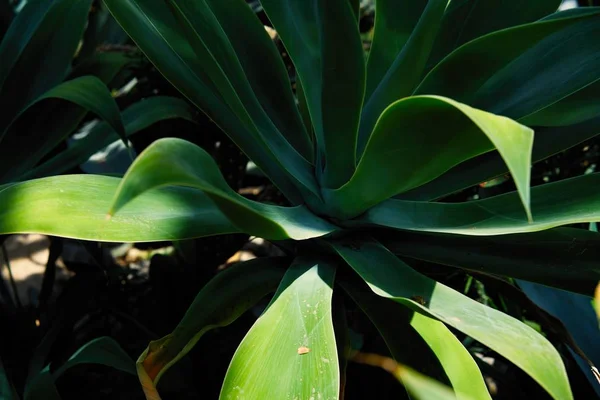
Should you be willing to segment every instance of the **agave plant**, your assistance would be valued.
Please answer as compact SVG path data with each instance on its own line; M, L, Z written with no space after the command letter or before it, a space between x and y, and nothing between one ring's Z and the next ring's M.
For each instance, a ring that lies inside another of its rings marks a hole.
M600 120L596 108L600 86L600 39L600 8L587 8L555 13L560 0L503 1L377 1L373 44L366 60L357 26L358 0L261 0L262 6L284 44L297 71L297 96L292 92L285 67L264 29L244 0L104 0L112 15L166 78L221 127L286 197L291 207L249 201L228 187L211 157L202 149L180 139L160 139L141 154L122 179L92 175L44 178L7 186L0 191L0 233L32 232L102 241L174 240L241 232L271 240L294 257L262 258L235 266L221 273L201 291L174 333L150 344L138 361L138 373L148 399L159 398L155 383L209 330L230 323L269 292L276 294L237 349L223 382L221 398L271 399L290 398L336 399L343 396L344 369L348 354L342 306L332 300L334 289L354 300L376 325L396 361L449 384L458 399L487 399L491 398L473 357L449 329L455 329L496 351L528 374L556 400L573 398L562 359L550 342L523 322L475 301L411 267L411 260L421 260L491 275L514 277L591 296L600 273L585 250L598 240L597 233L558 226L600 220L597 174L530 188L530 165L600 133ZM443 202L444 196L509 172L517 191L483 200L458 203ZM402 368L403 381L415 398L431 398L420 378Z

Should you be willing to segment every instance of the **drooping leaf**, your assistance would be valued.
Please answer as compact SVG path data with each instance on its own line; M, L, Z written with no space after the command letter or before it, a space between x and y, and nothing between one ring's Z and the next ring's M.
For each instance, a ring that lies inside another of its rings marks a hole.
M92 75L100 79L103 83L111 88L110 84L120 72L129 68L137 66L140 63L141 55L137 56L131 55L123 52L111 51L105 52L97 52L76 65L69 77L72 79L83 76Z
M184 34L178 27L179 23L165 2L146 0L106 0L105 3L112 14L161 73L185 96L208 115L270 178L292 203L299 205L302 201L298 188L294 185L292 176L280 164L257 130L241 121L235 113L227 104L205 70L207 66L200 61ZM223 85L222 90L227 88Z
M53 2L41 21L35 28L35 33L31 34L26 28L24 37L18 36L18 42L26 40L27 44L17 53L13 53L14 56L20 54L17 61L12 63L12 68L5 78L0 95L4 99L11 99L3 102L3 111L0 115L0 132L3 132L12 119L27 105L64 80L70 67L78 45L83 34L92 0L58 0ZM30 6L37 7L37 1Z
M591 296L600 278L600 268L598 264L600 244L600 235L583 229L563 228L557 228L524 235L520 234L493 236L462 236L439 234L392 232L388 230L377 235L379 241L394 253L399 255L464 269L479 273L517 278Z
M134 200L120 210L119 214L107 221L106 214L110 208L112 199L121 179L91 175L69 175L45 178L16 184L6 185L0 188L0 234L23 233L37 233L49 235L107 242L143 242L186 239L211 235L240 232L237 228L228 220L205 194L198 190L187 188L168 188L150 191Z
M432 70L417 89L415 94L425 94L434 93L452 98L478 108L517 120L535 113L582 89L600 79L599 41L583 39L599 35L600 9L591 9L586 14L538 22L508 29L490 34L466 44L451 54ZM469 72L465 73L465 64Z
M85 138L76 142L67 149L23 175L21 179L37 178L59 174L83 163L98 150L119 139L119 137L112 127L107 122L103 121L94 126ZM121 113L126 136L129 137L162 120L180 118L193 122L197 111L185 101L179 98L163 96L155 96L133 104Z
M434 281L411 268L374 240L365 240L360 242L346 241L331 241L333 247L368 284L375 293L398 302L417 312L436 318L464 333L502 355L528 374L537 382L556 400L573 399L566 371L560 355L548 340L527 325L497 310L488 307L471 299L444 285Z
M337 228L309 211L305 206L282 207L255 202L247 199L238 194L229 187L212 158L201 148L184 140L171 138L157 140L145 150L134 162L123 179L109 212L113 214L134 198L152 188L170 185L188 186L204 191L230 220L246 233L273 240L292 239L300 240L323 236L336 230Z
M337 350L333 327L331 305L335 267L326 262L308 259L297 259L285 275L275 295L266 310L251 328L236 351L227 371L220 394L220 399L232 399L241 396L253 399L309 398L338 399L340 386L339 368Z
M481 399L491 399L480 371L472 357L455 335L441 322L421 314L416 313L397 303L380 297L371 292L368 287L364 288L342 281L342 286L350 296L356 302L372 321L381 334L395 360L401 364L407 365L425 375L450 383L456 393L458 399L472 398ZM410 342L410 346L405 345Z
M433 66L453 50L470 41L491 32L498 31L503 29L536 21L556 11L562 0L540 0L518 1L489 0L485 1L469 0L461 1L451 1L444 17L441 28L433 49L429 64Z
M527 221L520 199L516 191L491 198L463 203L437 203L396 200L388 200L372 208L354 221L343 222L349 226L364 225L379 225L399 229L425 232L452 233L464 235L483 236L530 232L535 232L568 224L600 221L600 199L596 187L600 179L600 174L591 174L534 187L531 191L531 206L533 221Z
M356 140L365 87L365 70L364 57L356 20L348 0L312 0L299 2L290 0L284 0L283 4L278 0L263 0L261 3L283 42L295 66L298 78L302 85L314 129L317 146L317 168L325 167L322 183L329 187L335 188L344 183L350 176L354 167ZM321 156L325 158L325 162L320 161Z
M534 131L509 119L484 112L446 98L434 96L418 96L398 101L386 109L377 124L352 179L338 190L323 190L326 203L330 203L343 218L354 217L391 196L414 188L430 181L461 162L497 148L514 176L522 203L529 217L529 192L531 153ZM440 122L445 128L440 130Z
M149 346L140 357L137 363L138 376L148 400L157 395L156 386L162 375L175 363L187 354L205 333L215 328L229 325L267 294L274 292L279 284L284 274L285 258L260 258L232 266L220 273L207 284L198 294L181 321L172 333L161 339L151 342Z
M1 359L0 360L0 398L8 400L19 400L20 398L14 386L8 376L5 369Z
M363 151L382 112L395 101L410 96L421 81L429 54L437 34L442 17L449 2L445 0L429 0L419 20L400 53L396 55L365 105L360 123L358 155L362 155Z
M534 303L561 321L572 336L576 344L588 358L592 365L584 361L579 364L597 395L600 396L600 383L592 371L595 366L600 365L600 353L598 323L596 315L593 309L590 305L591 297L565 291L526 281L517 280L517 284Z
M427 184L397 196L398 198L408 200L432 200L491 179L508 172L506 165L499 154L494 152L484 154L462 163ZM600 133L600 117L596 117L578 124L562 127L536 127L532 155L532 161L536 162L563 151L595 136Z

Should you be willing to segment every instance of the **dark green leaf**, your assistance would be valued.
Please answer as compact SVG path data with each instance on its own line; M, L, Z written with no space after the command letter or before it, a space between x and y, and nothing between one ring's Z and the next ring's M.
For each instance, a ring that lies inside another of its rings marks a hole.
M338 357L332 318L332 297L335 268L326 262L307 259L297 259L285 275L275 295L266 310L255 323L236 351L229 367L222 386L220 398L224 399L242 396L251 399L260 399L309 398L338 399L340 384Z
M478 273L517 278L587 295L591 295L600 279L600 267L598 263L600 256L600 234L581 229L562 228L526 234L521 234L486 237L461 236L440 234L423 234L386 231L378 236L383 244L392 251L399 255L464 269Z
M492 0L452 0L447 10L429 62L432 67L453 50L470 41L488 33L523 24L533 22L556 11L561 3L561 0L538 0L516 1Z
M400 52L395 57L366 103L360 123L360 129L358 151L358 156L362 155L363 151L382 112L394 101L410 96L421 81L429 54L438 31L443 14L449 2L445 0L429 0L417 24ZM400 14L397 10L393 12Z
M106 122L100 122L91 129L86 137L76 142L67 149L34 169L29 171L21 177L22 180L59 174L83 163L98 150L119 139L113 128ZM185 101L178 98L162 96L155 96L133 104L122 113L122 117L126 136L128 137L141 131L157 122L168 119L181 118L193 122L197 111Z
M527 373L535 380L556 400L573 399L565 368L559 354L549 341L527 325L499 311L481 304L440 283L436 282L414 270L403 262L377 242L367 240L357 243L340 241L331 242L335 249L345 260L369 285L376 294L393 300L410 308L414 311L436 318L464 333L505 357Z
M7 400L19 400L20 398L14 386L10 380L7 374L1 359L0 360L0 398Z
M49 235L107 242L142 242L172 240L179 240L212 235L239 232L206 195L197 190L186 188L172 188L156 190L146 193L133 201L122 209L119 214L107 221L106 214L110 207L111 201L120 183L120 179L101 176L85 175L72 175L46 178L0 187L0 234L23 233L39 233ZM65 216L69 217L67 222Z
M217 275L201 290L181 321L172 333L161 339L151 342L149 346L140 357L137 363L138 376L148 399L157 397L156 385L163 374L174 364L187 354L204 334L212 329L229 325L266 295L275 291L285 273L286 260L282 258L260 258L232 266Z
M189 142L180 139L169 138L156 141L143 152L134 162L123 179L109 212L113 214L130 201L146 191L158 187L170 185L188 186L204 191L230 220L246 233L273 240L281 240L291 238L299 240L322 236L335 231L336 227L313 214L304 206L289 208L260 203L249 200L238 194L229 187L212 158L201 148Z

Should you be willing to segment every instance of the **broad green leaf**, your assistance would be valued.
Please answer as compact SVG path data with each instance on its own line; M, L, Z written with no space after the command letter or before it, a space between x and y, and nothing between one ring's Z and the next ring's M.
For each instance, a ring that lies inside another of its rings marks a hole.
M282 207L255 202L247 199L238 194L229 187L211 156L198 146L181 139L169 138L156 141L145 150L134 162L123 179L108 214L113 215L127 203L144 192L153 188L170 185L187 186L201 190L207 194L230 220L246 233L272 240L294 239L299 240L322 236L335 231L337 228L309 211L305 206Z
M19 400L20 398L14 386L10 380L7 374L1 359L0 360L0 398L8 400Z
M418 312L438 319L494 350L522 369L537 382L556 400L573 399L565 368L560 355L548 340L527 325L497 310L490 308L467 297L454 290L427 277L412 269L376 241L366 240L359 242L345 241L331 242L335 249L345 260L369 285L376 294L396 301Z
M278 130L259 102L243 70L240 62L220 23L209 6L211 0L183 1L168 0L169 6L180 25L170 28L182 30L205 71L210 82L218 91L227 104L236 114L249 130L253 131L257 138L263 141L276 157L278 165L289 171L299 184L318 198L318 191L311 165L298 153ZM230 0L227 9L220 12L227 18L232 11ZM266 35L264 28L259 25L253 27L259 34ZM238 0L233 0L236 5L244 7L247 12L251 12L246 5ZM234 23L229 29L235 29ZM222 8L222 4L214 9ZM297 131L289 134L297 134Z
M501 175L508 172L506 165L499 154L494 152L484 154L462 163L427 184L402 194L398 198L408 200L431 200L439 198ZM595 136L600 133L600 116L578 124L561 127L544 127L536 128L532 154L532 161L536 162L563 151Z
M21 176L20 180L42 177L59 174L83 163L98 150L119 139L119 137L112 127L106 122L101 122L93 127L85 138L76 142L69 148ZM126 136L129 137L162 120L179 118L194 122L196 110L185 101L178 98L163 96L155 96L133 104L121 113Z
M71 116L74 122L78 123L85 113L74 107L65 107L63 116L51 115L51 119L56 119L56 123L51 123L44 126L34 125L36 129L29 132L23 132L19 129L14 128L9 130L0 142L0 174L0 181L8 181L16 179L36 165L47 153L53 149L70 134L73 127ZM122 140L126 142L125 131L118 106L105 85L97 77L86 76L59 84L37 99L26 109L16 118L33 118L32 114L37 111L38 107L31 107L38 103L55 99L67 101L96 114L110 124L113 129L117 132ZM29 149L25 157L20 153L16 154L14 150L25 146Z
M372 42L368 57L367 70L367 81L366 86L365 101L369 101L368 100L388 71L408 41L416 26L427 4L425 1L416 1L406 2L402 6L402 12L398 12L397 3L392 0L376 0L376 5L375 24Z
M266 295L275 291L284 275L286 263L286 258L260 258L232 266L217 275L200 291L182 319L173 332L164 338L151 342L138 360L137 365L138 376L148 399L157 398L156 386L162 375L174 364L187 354L204 334L212 329L229 325Z
M5 78L0 95L5 99L10 98L10 101L3 101L3 111L0 115L0 132L2 132L14 117L24 107L65 79L84 30L92 0L55 0L52 4L33 34L28 38L27 45L18 53L19 57ZM27 39L23 37L17 40Z
M395 101L410 96L421 81L429 54L437 34L442 17L448 4L448 0L429 0L417 24L402 49L388 68L370 97L366 102L360 124L358 155L362 155L365 147L374 128L383 111ZM396 9L394 13L399 13Z
M121 45L127 42L128 38L127 34L111 16L103 2L97 2L94 6L90 13L88 25L84 34L82 46L78 53L78 58L86 60L97 55L97 50L99 46L114 45Z
M361 41L355 17L348 0L313 0L303 1L281 0L263 0L261 3L283 42L295 66L298 78L303 88L315 133L317 148L317 168L325 167L322 183L329 187L338 187L350 177L354 167L357 131L365 88L365 67ZM325 157L325 162L319 159Z
M220 399L234 399L242 397L249 399L279 399L292 398L307 399L311 397L326 399L338 399L340 386L338 357L333 327L331 305L335 268L326 262L309 259L297 259L285 275L276 293L266 310L249 331L236 351L227 371L220 394Z
M408 366L428 376L452 385L458 399L491 399L480 371L473 358L463 345L445 325L437 320L415 312L393 301L377 296L366 288L362 288L342 280L341 285L351 297L368 316L381 334L395 360L400 363ZM408 348L405 343L411 343Z
M449 388L436 381L406 367L400 367L396 372L396 376L404 385L415 400L453 400L459 398L463 400L478 400L478 397L473 397L463 396L459 397Z
M248 5L238 0L207 0L207 1L231 43L247 78L258 100L262 107L279 130L285 137L308 161L313 162L314 152L313 146L300 117L291 88L288 72L276 47L260 22Z
M488 33L523 24L533 22L556 11L562 0L535 0L519 1L487 0L483 1L473 0L454 0L450 3L443 20L441 28L433 49L429 64L433 66L456 48L470 41Z
M165 2L145 0L106 0L105 3L112 14L161 73L184 95L193 103L207 114L270 178L292 203L299 204L303 202L298 189L293 183L293 179L287 171L280 167L280 163L262 138L257 130L244 124L224 100L215 85L205 71L206 66L199 59L183 33L177 30L178 22Z
M406 230L480 236L486 236L539 231L568 224L600 221L600 197L596 188L600 180L600 174L591 174L547 184L531 188L531 207L534 221L528 221L523 211L519 196L516 192L509 193L487 199L461 203L437 203L389 200L372 208L354 221L345 222L348 226L363 225L377 225Z
M55 384L55 380L59 378L66 370L80 364L98 364L108 366L133 375L136 375L135 363L124 351L116 341L108 337L100 337L89 342L80 348L59 368L55 372L50 372L50 365L45 368L25 387L25 400L36 400L41 398L60 399Z
M417 89L415 94L426 94L433 93L449 97L472 106L517 120L535 113L582 89L600 79L600 41L586 39L600 34L600 9L594 9L583 15L544 21L512 28L490 34L470 42L453 52L432 70ZM465 74L465 65L470 68Z
M112 199L121 180L116 178L91 175L69 175L45 178L16 184L6 185L0 188L0 234L27 233L37 233L49 235L107 242L143 242L173 240L179 240L212 235L239 232L206 195L197 190L186 188L168 188L147 192L127 205L108 221L106 214L110 208Z
M591 296L600 278L600 268L598 264L600 243L600 234L581 229L567 228L558 228L526 234L491 236L462 236L439 234L392 232L388 230L377 235L379 241L394 253L398 255L468 270L478 273L517 278Z
M354 217L384 200L430 181L461 162L497 148L515 179L522 203L529 217L529 192L531 153L534 131L507 118L491 114L445 98L434 96L418 96L400 100L388 107L379 120L369 141L355 173L349 182L337 190L324 190L323 194L326 202L343 218ZM442 120L444 129L439 128Z
M517 280L517 284L533 302L553 316L559 319L573 338L575 343L583 352L588 359L587 361L577 359L578 363L598 396L600 396L600 383L592 371L594 364L600 365L600 354L598 322L594 309L590 305L591 297L552 288L540 284Z

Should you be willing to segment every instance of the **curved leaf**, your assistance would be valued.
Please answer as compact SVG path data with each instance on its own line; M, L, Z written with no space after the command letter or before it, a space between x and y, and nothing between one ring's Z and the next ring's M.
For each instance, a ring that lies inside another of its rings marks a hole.
M533 131L509 119L484 112L446 98L434 96L417 96L397 101L384 112L377 124L353 177L347 184L336 190L323 190L324 199L344 218L353 217L393 195L406 191L430 181L461 162L497 148L514 176L523 206L529 216L529 192L531 153ZM440 121L445 128L440 130Z
M467 297L446 286L436 282L414 270L378 243L371 240L357 242L331 241L333 247L368 284L375 293L398 302L417 312L439 319L492 349L505 357L528 374L536 381L556 400L573 399L565 368L560 355L548 340L527 325L497 310L490 308Z
M499 154L494 152L484 154L464 162L453 168L443 175L422 186L397 196L397 198L408 200L432 200L458 191L498 176L508 171L506 165ZM544 127L536 128L532 154L532 160L536 162L563 151L600 134L600 116L578 124L561 127Z
M355 154L358 126L365 88L365 72L364 57L359 33L355 16L347 0L309 0L300 2L289 0L263 0L261 3L283 42L295 66L297 74L303 88L315 133L317 145L317 168L325 168L322 184L329 187L339 187L350 177L355 165ZM325 157L325 163L320 157Z
M164 373L174 364L188 353L205 333L215 328L226 326L230 324L266 295L275 291L284 274L285 258L260 258L232 266L217 275L199 292L183 318L172 333L161 339L151 342L148 347L139 358L137 365L138 376L148 399L158 395L156 385Z
M76 142L69 148L21 176L21 180L36 178L59 174L83 163L98 150L119 139L113 128L106 122L100 122L91 129L86 137ZM122 116L126 137L133 135L162 120L179 118L194 122L197 111L185 101L179 98L163 96L155 96L135 103L122 112Z
M315 215L303 206L290 208L264 204L249 200L234 192L227 184L210 155L198 146L181 139L168 138L156 141L143 152L134 162L123 179L108 214L113 214L130 201L146 191L156 187L171 185L189 186L204 191L230 220L246 233L272 240L292 239L301 240L326 235L338 229Z
M525 216L517 193L513 192L487 199L462 203L436 203L389 200L372 208L354 221L344 222L349 226L364 224L372 224L406 230L480 236L486 236L539 231L568 224L600 221L600 197L596 188L600 180L600 174L591 174L534 187L531 191L531 207L533 214L533 221L529 221Z
M20 398L14 386L10 380L7 374L1 359L0 360L0 394L1 398L8 400L19 400Z
M109 87L117 75L122 71L139 65L142 57L141 54L137 55L132 55L124 52L108 51L106 52L96 52L92 55L86 58L75 66L69 77L72 79L83 76L90 75L95 76Z
M405 45L389 67L365 105L360 123L358 154L362 155L363 151L382 112L394 101L410 96L421 81L429 54L437 34L444 11L449 4L449 0L429 0L418 22Z
M89 175L71 175L46 178L3 186L0 191L0 234L27 233L37 233L49 235L107 242L143 242L173 240L179 240L212 235L239 232L204 193L197 190L186 188L172 188L156 190L144 194L123 208L118 215L109 220L105 217L120 182L117 178Z
M440 234L424 234L385 231L377 235L378 240L386 247L398 255L468 270L477 273L517 278L591 296L600 278L600 267L597 261L600 257L600 234L581 229L567 228L557 228L528 234L474 237Z
M537 112L582 89L600 79L600 41L586 39L600 34L600 9L590 9L587 14L538 22L504 30L481 37L457 49L432 70L417 89L415 94L426 94L433 93L449 97L487 111L503 115L517 120ZM465 73L465 65L469 65L469 72Z
M84 31L92 0L55 0L51 5L32 35L29 30L25 30L25 35L17 40L27 40L27 45L13 56L18 56L18 60L12 63L12 68L4 79L1 93L2 99L11 99L3 101L3 110L0 114L0 132L4 132L5 128L24 107L65 79ZM34 2L30 7L37 7L39 2Z
M252 399L316 398L339 399L340 380L337 348L333 327L331 306L335 268L325 262L307 259L297 259L285 275L275 295L266 310L249 331L236 351L227 371L220 394L220 399L232 399L241 396Z
M381 334L395 360L401 364L407 365L428 376L451 383L458 399L472 398L477 399L490 399L484 380L478 367L470 354L452 332L441 322L410 310L395 302L380 297L369 291L347 282L342 281L341 285L350 296L368 316ZM406 347L406 343L410 343L410 347Z
M555 12L561 4L561 0L539 0L517 1L489 0L484 1L472 0L465 0L461 1L451 1L443 20L441 28L433 49L429 64L433 66L456 48L470 41L488 33L523 24L533 22Z
M258 130L241 121L236 114L227 104L205 70L209 66L200 61L185 36L178 28L178 22L165 2L149 0L106 0L105 3L115 18L157 68L182 94L214 120L262 171L264 171L289 200L296 204L303 202L298 189L292 182L292 178L288 172L280 167L280 163L263 140Z

